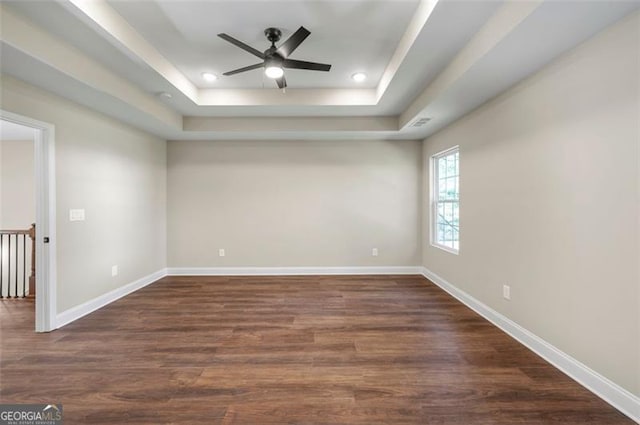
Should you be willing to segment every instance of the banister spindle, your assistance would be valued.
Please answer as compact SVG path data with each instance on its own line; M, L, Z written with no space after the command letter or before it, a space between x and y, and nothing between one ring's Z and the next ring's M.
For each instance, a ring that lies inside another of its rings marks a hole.
M4 252L2 248L4 239L4 234L0 233L0 298L4 298L4 292L3 288L4 276L3 270L4 256L3 254Z
M22 286L22 293L21 297L24 298L26 295L26 272L27 274L26 261L27 257L26 256L26 239L27 235L23 233L22 237L23 241L23 261Z
M19 267L19 234L16 234L15 237L15 263L14 284L14 298L18 298L18 289Z
M25 298L27 295L35 295L35 239L36 235L35 228L35 224L32 224L30 229L22 230L0 230L0 298ZM28 258L27 253L27 235L31 241L31 276L27 275L29 269L27 265ZM28 286L29 290L27 292L27 278L29 281ZM22 260L22 266L19 264Z
M8 237L8 246L7 263L8 267L7 268L7 297L11 299L11 280L10 282L11 274L11 234L9 234Z
M34 297L36 292L35 290L36 268L36 226L34 222L29 229L29 236L31 240L31 274L29 278L29 295Z

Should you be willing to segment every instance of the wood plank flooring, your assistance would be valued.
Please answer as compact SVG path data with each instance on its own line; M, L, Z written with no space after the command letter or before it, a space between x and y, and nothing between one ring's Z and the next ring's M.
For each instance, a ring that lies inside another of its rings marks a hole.
M63 403L65 424L359 424L627 424L631 421L422 277L414 276L328 276L312 277L167 277L53 333L34 334L33 301L11 301L0 302L0 403Z

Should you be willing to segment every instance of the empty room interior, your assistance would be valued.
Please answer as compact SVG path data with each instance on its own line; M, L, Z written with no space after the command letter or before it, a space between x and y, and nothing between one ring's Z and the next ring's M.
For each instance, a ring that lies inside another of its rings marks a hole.
M436 424L640 424L640 0L277 0L68 0L28 1L0 0L0 424Z

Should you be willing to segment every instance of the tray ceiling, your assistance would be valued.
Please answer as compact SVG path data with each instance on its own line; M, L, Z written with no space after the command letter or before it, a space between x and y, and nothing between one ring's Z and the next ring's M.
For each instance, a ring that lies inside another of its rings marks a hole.
M426 137L535 72L555 58L640 7L640 2L548 0L527 1L401 0L331 0L252 1L236 0L162 1L135 0L123 1L86 0L22 1L0 1L0 68L3 73L43 88L168 139L417 139ZM267 48L263 30L270 25L282 28L285 38L303 24L312 34L291 57L333 64L331 73L290 70L286 75L289 86L284 93L269 80L263 87L264 78L260 70L207 83L201 78L201 72L222 72L257 62L252 56L215 36L223 31L257 48ZM366 72L369 77L364 84L356 84L349 76L356 71ZM416 128L415 123L422 120L425 124Z

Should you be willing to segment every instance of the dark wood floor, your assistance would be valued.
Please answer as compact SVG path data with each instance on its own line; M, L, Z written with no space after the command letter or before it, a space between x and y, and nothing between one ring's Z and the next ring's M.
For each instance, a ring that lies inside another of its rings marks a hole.
M413 276L360 276L356 277L249 277L166 278L55 332L44 334L33 333L33 301L0 301L0 402L64 403L65 424L364 424L627 424L631 421L423 278Z

